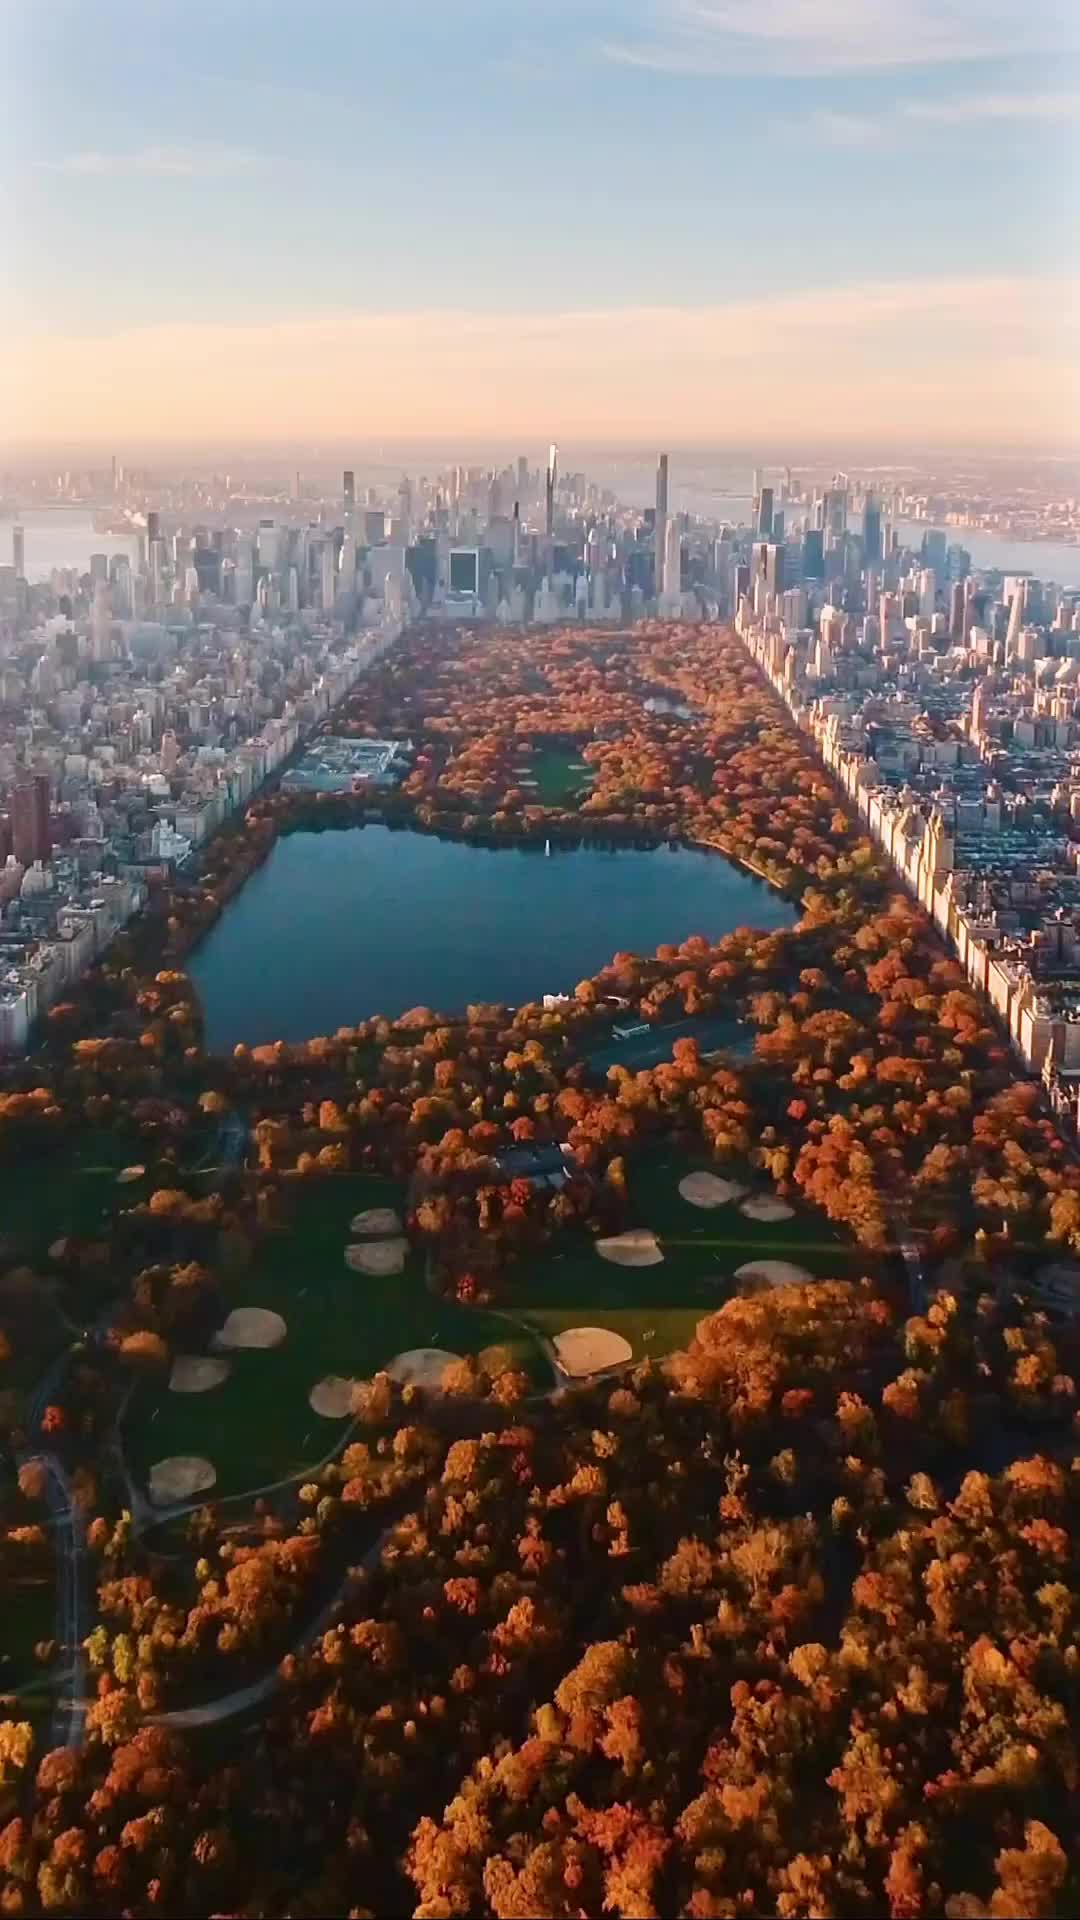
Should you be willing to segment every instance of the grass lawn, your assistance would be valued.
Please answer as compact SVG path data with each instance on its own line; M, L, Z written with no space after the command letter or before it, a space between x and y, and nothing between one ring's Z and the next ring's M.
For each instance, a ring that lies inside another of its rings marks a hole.
M115 1213L145 1198L155 1183L151 1176L131 1185L117 1186L117 1174L124 1166L149 1160L146 1143L131 1135L103 1131L89 1133L52 1151L30 1154L0 1163L0 1237L5 1245L5 1267L28 1266L45 1277L45 1286L37 1281L29 1294L15 1283L0 1281L0 1320L11 1334L12 1357L0 1366L0 1387L29 1388L72 1337L72 1328L64 1313L76 1311L58 1277L49 1280L48 1248L55 1240L69 1236L92 1238L106 1232ZM114 1283L107 1269L95 1280L87 1280L77 1312L91 1318L108 1298Z
M529 799L543 806L562 807L571 804L592 785L595 776L593 768L583 765L580 749L569 750L556 747L536 747L531 754L531 772L529 777L537 783L535 789L526 789Z
M680 1020L651 1025L638 1022L628 1011L618 1023L624 1025L645 1024L647 1031L620 1039L614 1036L584 1057L591 1073L602 1078L614 1064L635 1073L670 1059L675 1041L680 1038L694 1038L702 1055L721 1050L733 1060L747 1059L752 1052L754 1036L745 1023L730 1015L693 1016Z
M117 1187L117 1173L128 1164L148 1164L152 1156L145 1142L134 1136L101 1131L81 1135L67 1147L0 1163L0 1235L12 1237L28 1255L42 1255L54 1240L65 1235L88 1236L96 1235L119 1207L128 1207L145 1198L155 1183L150 1178L128 1186Z
M267 1351L242 1351L229 1355L233 1370L226 1384L205 1394L173 1394L165 1387L144 1393L129 1411L125 1444L134 1474L144 1483L153 1462L175 1454L202 1454L217 1467L219 1495L238 1493L281 1479L323 1458L346 1429L347 1422L319 1418L307 1403L315 1382L329 1374L367 1378L403 1350L434 1345L462 1355L496 1344L508 1347L541 1385L550 1381L550 1368L533 1334L493 1314L437 1300L426 1289L422 1257L412 1252L403 1273L379 1279L350 1271L344 1264L351 1215L363 1209L385 1205L403 1211L403 1194L394 1183L374 1176L341 1174L295 1181L291 1224L265 1239L250 1266L230 1282L222 1310L245 1305L271 1308L284 1316L289 1333L280 1347Z
M5 1582L0 1600L0 1694L33 1689L48 1690L52 1683L50 1669L35 1659L34 1648L37 1643L50 1640L55 1629L55 1590L52 1578L48 1576L39 1580L14 1580Z
M570 1233L546 1256L519 1270L508 1305L517 1317L552 1337L572 1326L596 1325L622 1334L638 1357L659 1356L686 1344L703 1315L716 1310L732 1292L734 1270L754 1259L786 1260L822 1278L854 1277L866 1269L866 1255L839 1237L817 1212L797 1205L792 1221L765 1224L744 1218L735 1203L708 1212L692 1206L678 1192L679 1179L700 1167L715 1171L715 1162L665 1154L640 1158L629 1167L630 1224L652 1228L665 1255L662 1265L625 1269L602 1259L588 1235ZM723 1167L723 1175L741 1179L745 1169ZM753 1184L758 1191L770 1191L757 1175Z

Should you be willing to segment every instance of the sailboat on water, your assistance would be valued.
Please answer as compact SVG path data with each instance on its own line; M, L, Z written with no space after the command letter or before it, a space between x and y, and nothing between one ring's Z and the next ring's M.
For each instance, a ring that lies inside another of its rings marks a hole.
M544 849L545 857L551 857L551 842L549 837L545 841L545 847Z

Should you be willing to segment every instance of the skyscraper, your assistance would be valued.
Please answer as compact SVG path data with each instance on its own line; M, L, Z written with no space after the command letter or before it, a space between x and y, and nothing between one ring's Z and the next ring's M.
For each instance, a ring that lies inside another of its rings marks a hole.
M91 613L90 651L92 661L103 664L112 658L112 601L107 581L97 581L95 585Z
M151 593L153 604L160 604L164 596L165 586L165 544L163 540L155 537L149 544L148 564L151 582Z
M356 565L357 551L355 539L347 529L342 542L338 563L337 596L343 599L347 599L354 594L356 589L357 569Z
M863 522L863 559L866 566L875 566L882 559L882 520L881 509L874 495L868 491L865 496Z
M1026 612L1027 580L1020 576L1013 583L1013 591L1008 600L1009 611L1005 642L1005 656L1007 661L1016 656L1019 650L1019 642ZM1006 592L1010 583L1006 582Z
M805 579L820 581L824 579L824 556L823 552L824 536L821 528L811 528L804 532L802 554L802 570Z
M848 497L845 476L836 475L832 487L826 490L823 503L823 519L824 529L831 537L831 541L838 541L846 531L847 523Z
M17 580L25 577L25 534L22 525L14 525L12 532L12 557L15 575Z
M670 588L666 575L669 484L669 458L667 453L661 453L658 460L656 483L656 494L654 528L655 580L657 599L662 598Z
M549 543L553 540L555 498L558 473L558 448L553 442L550 446L546 480L546 509L545 532Z
M934 570L937 575L941 576L945 574L947 567L947 537L944 532L936 529L924 533L921 550L923 565Z
M756 501L756 525L755 530L758 536L766 540L771 539L773 527L774 490L770 487L761 486Z
M130 562L126 555L119 554L111 556L109 564L109 589L113 610L124 617L130 617L133 610L133 594Z
M682 543L678 517L668 517L666 521L665 548L663 569L664 597L673 602L682 594Z
M329 538L323 541L320 554L320 592L321 604L324 611L332 611L335 600L335 550L333 540Z
M33 775L19 780L13 789L11 801L12 838L15 857L25 868L36 860L47 861L51 848L50 813L50 784L47 776Z
M355 506L355 475L353 470L343 470L343 494L344 510L347 516Z

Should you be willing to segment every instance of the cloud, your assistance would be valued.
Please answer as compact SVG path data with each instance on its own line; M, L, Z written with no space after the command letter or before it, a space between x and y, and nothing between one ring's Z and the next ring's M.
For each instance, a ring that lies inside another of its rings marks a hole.
M845 148L862 147L910 136L916 127L966 127L989 121L1028 122L1043 125L1080 119L1080 93L1065 92L1034 94L980 94L946 100L907 100L886 105L874 117L826 109L816 110L800 122L785 118L777 123L781 129L808 134L829 145Z
M404 312L324 311L268 322L173 324L96 336L36 333L4 348L11 395L6 424L10 437L28 441L253 439L301 437L477 437L730 444L734 439L852 435L909 444L927 438L1058 446L1080 402L1080 278L987 276L971 279L877 282L703 307L602 308L569 311L425 309Z
M1013 0L896 0L887 10L860 0L654 0L651 32L601 40L598 51L610 61L663 73L714 76L752 72L797 75L944 63L1077 49L1080 39L1075 13L1061 0L1029 0L1021 10Z
M903 104L900 111L905 119L951 125L987 120L1071 121L1080 117L1080 92L1060 93L979 95L943 101L912 101Z
M219 178L258 172L267 164L266 157L250 149L214 143L193 145L153 145L126 152L83 150L52 161L40 161L37 165L46 170L75 176L98 177L149 176L165 178Z

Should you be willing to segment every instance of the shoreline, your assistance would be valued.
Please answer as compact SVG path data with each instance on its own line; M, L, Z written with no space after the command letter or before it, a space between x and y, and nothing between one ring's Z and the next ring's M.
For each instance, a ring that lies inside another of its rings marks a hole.
M369 820L311 828L304 824L290 828L287 835L309 831L360 832L369 826L383 827L390 832L416 833L428 838L490 852L527 852L542 859L545 839L563 853L598 852L652 854L668 850L703 854L724 861L735 873L745 875L791 906L798 920L802 907L801 895L794 887L783 887L765 869L747 857L728 850L717 843L691 834L613 837L599 831L582 835L568 830L557 842L555 833L495 838L475 831L455 832L420 822L404 821L397 823ZM276 1044L280 1036L202 1047L206 1060L231 1060L235 1044L248 1048ZM184 959L189 962L220 923L226 910L244 891L242 884L186 949ZM357 1025L369 1020L385 1019L392 1028L407 1008L394 1015L380 1008L358 1009L340 1024ZM436 1005L433 1010L442 1022L451 1026L463 1022L466 1007ZM316 1025L302 1038L282 1042L288 1048L303 1048L313 1036L326 1030ZM276 842L276 833L260 860L249 869L244 882L260 871ZM203 1022L206 1018L196 983L191 979L193 997ZM645 960L655 957L653 952L641 952L638 957ZM520 1003L507 1001L508 1009Z

